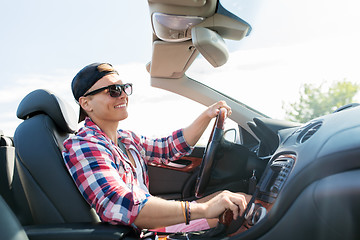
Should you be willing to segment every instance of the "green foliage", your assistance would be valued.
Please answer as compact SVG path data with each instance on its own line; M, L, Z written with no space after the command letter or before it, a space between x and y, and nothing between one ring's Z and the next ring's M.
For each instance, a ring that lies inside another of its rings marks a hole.
M338 108L344 105L354 102L354 98L357 93L360 89L360 84L353 83L345 79L342 81L334 82L330 87L326 88L325 83L320 84L320 86L315 86L312 84L303 84L300 89L300 97L299 102L291 103L287 106L283 103L283 109L285 110L286 114L288 120L293 121L304 123L314 118L331 113Z

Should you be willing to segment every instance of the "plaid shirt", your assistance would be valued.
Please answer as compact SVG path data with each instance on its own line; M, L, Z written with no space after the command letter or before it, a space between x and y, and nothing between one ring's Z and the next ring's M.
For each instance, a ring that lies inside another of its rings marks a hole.
M101 220L113 224L131 225L136 228L133 223L139 212L145 204L150 195L140 188L135 171L128 158L117 145L112 142L98 126L87 117L85 120L85 126L81 128L77 134L67 139L64 143L63 157L67 168L81 193L88 203L95 209ZM149 139L143 136L139 137L130 131L118 130L118 140L122 142L127 149L133 149L141 163L144 181L147 187L149 186L149 179L146 163L150 162L163 163L177 159L185 155L190 153L192 149L185 141L182 130L175 131L172 135L166 138L156 139Z

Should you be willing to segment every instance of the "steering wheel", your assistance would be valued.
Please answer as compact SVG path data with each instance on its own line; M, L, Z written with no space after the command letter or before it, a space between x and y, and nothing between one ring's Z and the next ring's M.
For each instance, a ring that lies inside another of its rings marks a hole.
M214 162L215 157L218 147L219 149L221 139L222 139L224 131L224 122L226 115L227 111L225 108L221 108L218 114L209 139L207 146L203 155L202 163L201 163L199 175L198 175L195 187L195 196L198 198L202 197L209 182L211 173L211 169Z

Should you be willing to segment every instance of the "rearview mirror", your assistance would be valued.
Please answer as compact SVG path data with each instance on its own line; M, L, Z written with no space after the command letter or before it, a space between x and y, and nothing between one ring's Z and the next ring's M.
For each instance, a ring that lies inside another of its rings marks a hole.
M200 26L192 28L191 33L192 37L192 41L195 47L204 57L212 66L217 67L221 66L227 62L229 55L225 42L221 36L212 30Z

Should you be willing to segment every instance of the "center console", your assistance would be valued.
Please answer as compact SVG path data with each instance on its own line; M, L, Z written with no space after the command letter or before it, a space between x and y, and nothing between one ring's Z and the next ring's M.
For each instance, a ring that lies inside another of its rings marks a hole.
M292 153L285 153L278 156L271 160L257 186L252 198L247 207L244 214L243 221L242 225L240 229L236 229L230 230L232 236L248 229L255 225L264 218L272 207L283 187L291 172L294 165L296 161L296 155ZM229 223L230 229L233 223Z

